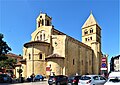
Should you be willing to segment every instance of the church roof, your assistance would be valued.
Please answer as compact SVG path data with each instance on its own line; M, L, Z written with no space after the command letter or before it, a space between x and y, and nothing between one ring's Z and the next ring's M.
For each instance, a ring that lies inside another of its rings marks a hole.
M56 53L55 53L53 54L52 54L46 57L46 59L55 58L60 58L64 59L65 58Z
M82 27L83 28L96 24L99 26L97 22L92 13L92 11L90 15Z

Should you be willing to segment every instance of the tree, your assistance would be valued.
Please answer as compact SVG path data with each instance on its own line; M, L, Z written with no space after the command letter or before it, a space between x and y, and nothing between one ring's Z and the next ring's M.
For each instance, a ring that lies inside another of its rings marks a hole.
M6 54L10 51L11 51L11 49L7 44L4 40L3 42L4 35L3 37L3 34L0 33L0 61L8 59L5 55Z
M15 68L15 64L18 62L16 60L12 58L9 58L7 59L3 61L4 60L0 61L0 67L6 68L9 69L14 69Z
M21 76L21 74L23 71L20 67L17 72L19 73L19 79Z

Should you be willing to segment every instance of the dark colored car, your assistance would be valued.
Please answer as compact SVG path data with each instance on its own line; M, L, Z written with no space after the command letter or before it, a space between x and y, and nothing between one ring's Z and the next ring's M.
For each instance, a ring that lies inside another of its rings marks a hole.
M68 79L68 85L78 85L78 82L81 77L80 75L76 75L72 76L69 76Z
M44 78L42 75L36 75L34 80L37 81L37 80L41 81L42 80L43 82Z
M54 76L50 76L48 82L49 85L67 85L68 81L67 83L68 77L67 76L61 75L58 75Z
M28 82L32 82L33 81L31 77L28 77L27 80Z
M5 74L0 74L0 83L12 83L12 79L9 75Z

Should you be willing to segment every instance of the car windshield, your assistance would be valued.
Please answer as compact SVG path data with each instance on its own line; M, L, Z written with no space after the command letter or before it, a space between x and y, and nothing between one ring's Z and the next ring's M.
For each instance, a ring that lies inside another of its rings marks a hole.
M48 78L55 78L55 76L51 76Z
M92 77L84 76L80 78L82 79L80 80L90 80L91 78Z
M120 82L120 78L112 78L108 81L111 82Z
M36 77L39 77L39 75L36 75Z
M36 77L39 77L43 75L41 75L36 75Z

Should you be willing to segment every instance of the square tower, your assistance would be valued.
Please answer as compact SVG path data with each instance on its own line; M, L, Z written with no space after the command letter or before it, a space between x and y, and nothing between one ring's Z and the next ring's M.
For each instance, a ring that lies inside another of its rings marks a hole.
M100 70L101 54L102 54L101 51L101 29L97 22L96 21L92 13L90 15L82 27L82 42L89 46L93 49L93 62L94 60L93 65L96 65L94 66L93 67L94 74L98 74ZM97 66L97 71L96 69Z

